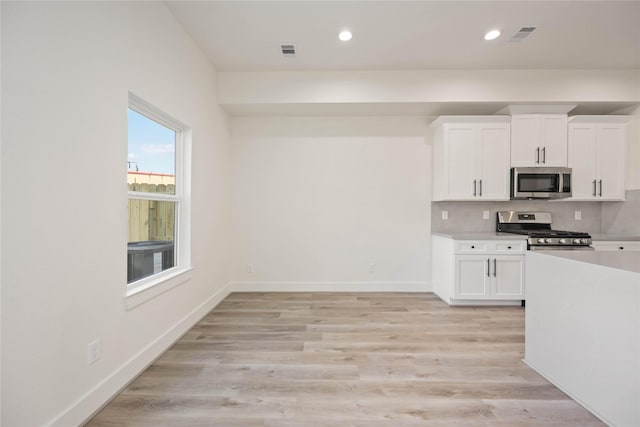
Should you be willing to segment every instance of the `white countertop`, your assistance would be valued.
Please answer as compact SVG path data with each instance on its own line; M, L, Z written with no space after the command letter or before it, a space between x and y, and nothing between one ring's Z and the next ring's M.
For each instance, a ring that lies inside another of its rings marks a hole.
M544 254L603 266L631 272L640 273L640 251L592 251L570 250L552 250L548 251L536 251L537 254Z
M493 232L432 232L433 235L449 238L456 240L526 240L527 236L509 233ZM636 241L640 242L640 236L636 235L623 235L601 234L591 234L592 240L595 241Z
M600 234L591 234L592 240L595 241L640 241L640 235L620 235Z
M527 236L515 234L508 233L492 232L463 232L459 233L453 232L449 233L437 232L432 232L432 235L449 238L455 240L509 240L513 241L514 240L518 241L527 239Z

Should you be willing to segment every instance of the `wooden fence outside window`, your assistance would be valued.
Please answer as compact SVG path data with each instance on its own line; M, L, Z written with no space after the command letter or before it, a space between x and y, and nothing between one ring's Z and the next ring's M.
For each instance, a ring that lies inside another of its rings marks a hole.
M173 241L175 234L175 207L176 203L172 201L158 201L133 199L129 198L129 205L128 242L153 241ZM129 191L138 192L154 193L175 194L175 184L160 184L134 183L128 185Z

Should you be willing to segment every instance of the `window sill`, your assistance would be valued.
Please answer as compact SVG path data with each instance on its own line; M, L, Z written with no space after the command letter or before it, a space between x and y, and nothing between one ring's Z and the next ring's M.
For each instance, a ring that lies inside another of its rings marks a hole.
M194 269L191 267L177 267L154 276L139 281L127 286L125 298L125 306L127 310L132 309L175 287L179 286L191 280L191 274L188 274Z

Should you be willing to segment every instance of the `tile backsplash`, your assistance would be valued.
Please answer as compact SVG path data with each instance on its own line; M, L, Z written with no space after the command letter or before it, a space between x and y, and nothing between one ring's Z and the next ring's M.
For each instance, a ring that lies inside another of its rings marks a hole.
M598 202L546 201L542 200L530 201L519 201L489 202L432 202L431 207L431 231L444 233L459 232L488 232L495 231L497 211L509 210L520 211L546 211L551 212L553 221L552 228L561 230L584 231L593 234L600 234L608 231L602 230L603 207L606 203ZM442 211L447 211L448 220L442 220ZM483 219L483 211L489 211L489 219ZM576 211L580 212L581 220L575 220ZM625 222L628 215L624 214Z
M640 190L626 190L626 202L614 202L602 203L602 233L613 235L627 235L640 236Z

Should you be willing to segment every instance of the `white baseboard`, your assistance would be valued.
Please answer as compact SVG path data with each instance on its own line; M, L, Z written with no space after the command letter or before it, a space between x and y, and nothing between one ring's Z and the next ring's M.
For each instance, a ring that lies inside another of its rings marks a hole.
M228 296L232 289L231 281L189 313L168 330L126 362L112 374L106 378L55 418L49 425L64 427L81 425L85 423L112 399L116 395L170 347L178 339L224 299Z
M432 292L431 282L411 282L407 281L401 282L268 282L231 282L231 288L233 292Z

